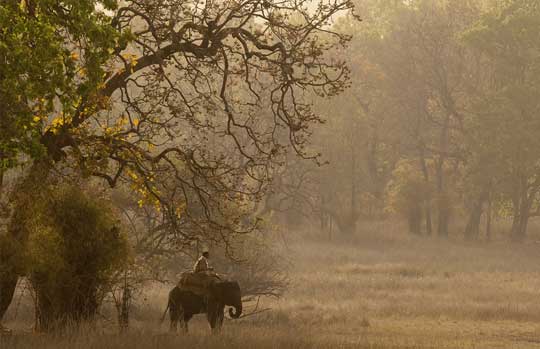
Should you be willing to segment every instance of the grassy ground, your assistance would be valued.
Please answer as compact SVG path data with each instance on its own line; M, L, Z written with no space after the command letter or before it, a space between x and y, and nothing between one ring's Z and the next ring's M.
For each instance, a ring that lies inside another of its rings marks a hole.
M165 303L167 289L155 289L150 292L148 300L136 309L131 331L123 335L113 335L109 329L115 325L105 322L96 330L59 338L25 333L24 315L14 319L13 309L4 323L18 330L0 340L0 348L60 348L242 348L540 348L540 245L535 243L515 245L501 243L471 244L408 237L401 233L401 226L373 223L361 235L344 241L328 241L323 238L292 241L288 247L291 263L291 289L282 299L266 301L271 311L236 321L227 321L221 335L210 336L203 315L192 321L190 335L168 335L165 326L157 324Z

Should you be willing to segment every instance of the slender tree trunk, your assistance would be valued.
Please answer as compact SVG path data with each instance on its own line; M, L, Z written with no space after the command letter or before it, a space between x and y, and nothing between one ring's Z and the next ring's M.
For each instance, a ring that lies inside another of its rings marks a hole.
M526 235L531 208L534 201L540 188L538 186L534 187L529 187L528 180L525 176L521 176L519 183L517 194L513 199L514 209L514 214L511 235L512 240L518 242L523 241Z
M489 243L490 242L492 238L492 227L491 229L492 221L492 195L490 194L488 198L487 206L486 225L486 239Z
M486 190L475 201L471 210L467 225L466 226L464 234L466 240L478 240L480 231L480 227L481 217L483 213L483 207L488 195Z
M332 241L333 229L333 221L331 217L328 217L328 227L329 225L328 232L328 237L329 241Z
M447 238L448 236L449 210L449 206L448 199L446 196L446 194L441 192L438 198L438 228L437 232L439 237Z
M438 236L446 238L448 237L449 207L448 196L445 189L444 174L444 166L448 152L450 117L450 115L446 115L443 122L440 139L440 153L438 161L436 175L437 175L438 207Z
M512 233L511 233L513 241L520 242L524 240L526 234L529 218L531 203L525 198L524 198L514 217L512 228Z
M425 212L425 217L426 235L431 236L432 234L432 218L430 198L431 193L428 193L428 197L424 200ZM426 162L424 148L425 147L421 146L421 154L420 158L422 171L426 187L429 187L429 174Z
M464 233L465 239L470 241L474 240L478 240L479 234L479 229L482 213L482 208L479 204L475 204L470 214Z
M422 210L420 205L418 204L417 204L413 206L415 207L411 207L409 211L408 216L409 232L414 235L421 235Z
M356 216L358 208L357 205L357 196L356 173L356 154L353 150L352 154L351 169L351 175L350 173L351 181L351 205L350 214L348 218L351 226L352 231L354 232L356 224Z
M427 236L431 236L432 234L432 219L431 208L429 205L429 203L426 203L425 208L425 216L426 234Z
M124 276L124 285L121 294L120 304L118 306L118 321L120 332L124 332L128 329L129 325L129 318L130 308L132 297L132 293L127 281L127 272Z

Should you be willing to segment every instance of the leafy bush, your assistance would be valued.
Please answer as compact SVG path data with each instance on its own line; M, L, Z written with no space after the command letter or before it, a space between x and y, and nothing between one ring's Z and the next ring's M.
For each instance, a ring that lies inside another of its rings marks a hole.
M127 240L121 233L111 207L100 200L89 196L77 187L51 187L48 199L41 203L36 204L34 217L25 224L29 232L28 249L28 274L36 293L37 307L37 327L46 330L64 326L68 323L77 323L83 320L91 320L94 316L105 292L109 290L114 272L124 267L128 253Z

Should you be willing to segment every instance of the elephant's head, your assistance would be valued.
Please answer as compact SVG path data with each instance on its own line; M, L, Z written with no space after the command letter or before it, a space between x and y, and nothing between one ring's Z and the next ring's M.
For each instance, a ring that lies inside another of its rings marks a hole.
M213 284L212 288L212 292L215 298L217 299L225 305L230 306L235 308L235 310L229 308L229 313L232 318L239 318L242 313L242 308L241 291L238 282L234 281L221 281Z

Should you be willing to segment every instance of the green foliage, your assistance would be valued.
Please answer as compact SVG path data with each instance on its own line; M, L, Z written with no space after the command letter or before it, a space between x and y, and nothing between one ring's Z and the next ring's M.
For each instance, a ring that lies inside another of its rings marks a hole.
M408 214L410 210L419 204L429 200L433 189L431 188L430 184L425 181L417 165L410 161L403 160L399 162L392 174L392 179L388 184L386 193L387 197L387 210L404 214Z
M111 55L118 36L109 24L110 20L104 13L95 11L98 3L105 9L112 9L115 5L115 1L61 1L53 0L23 1L7 0L0 3L0 102L2 109L0 113L0 168L9 168L15 166L22 153L35 158L44 154L43 146L40 142L43 122L61 104L65 116L75 109L80 98L95 92L104 77L103 64Z
M496 184L499 213L506 216L526 217L537 209L540 186L540 140L538 136L540 129L540 120L538 116L540 87L540 62L538 58L540 54L540 3L532 0L511 0L500 3L479 19L476 24L464 33L462 38L468 47L481 56L484 71L491 76L489 80L483 82L472 100L471 109L474 113L469 125L471 137L469 147L475 161L470 163L477 167L475 172L481 173L491 182ZM521 229L513 227L513 234L523 235L526 227L526 222Z
M28 244L28 273L38 296L40 320L40 325L45 329L55 325L57 321L79 321L83 319L91 319L100 303L103 292L108 291L113 274L125 266L128 250L126 238L121 234L116 220L110 207L97 199L93 199L75 187L61 187L51 190L49 199L45 202L36 205L34 219L27 223L30 232Z

